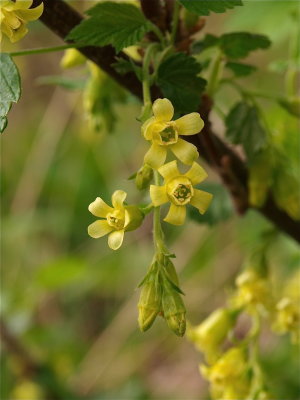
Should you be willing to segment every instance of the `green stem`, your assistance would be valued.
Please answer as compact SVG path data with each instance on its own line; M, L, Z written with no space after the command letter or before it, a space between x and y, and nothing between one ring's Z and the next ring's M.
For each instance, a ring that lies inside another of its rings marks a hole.
M221 51L218 51L213 61L212 60L212 65L210 71L210 73L208 79L207 91L208 95L213 96L215 92L216 91L220 76L222 72L224 62L222 61L223 56Z
M155 33L158 38L163 46L165 45L165 38L160 29L154 24L152 24L151 31Z
M180 10L180 6L179 2L175 0L174 7L172 23L172 27L170 39L171 44L175 44L176 37L179 20Z
M154 208L153 232L153 238L156 249L158 254L165 253L166 250L163 238L163 233L161 225L160 214L160 206ZM155 185L160 185L160 177L158 171L154 171L154 181Z
M71 44L70 45L56 46L55 47L41 48L31 49L6 53L13 57L18 56L47 53L54 52L63 51L67 49L74 48L78 48L83 47L83 45L79 45Z

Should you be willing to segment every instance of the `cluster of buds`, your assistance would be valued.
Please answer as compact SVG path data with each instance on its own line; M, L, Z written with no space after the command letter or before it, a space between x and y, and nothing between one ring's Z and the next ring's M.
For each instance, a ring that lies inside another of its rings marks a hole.
M43 2L38 6L34 8L31 8L33 0L0 0L0 42L2 39L2 34L6 35L10 40L13 43L23 38L27 34L28 30L26 25L29 21L33 21L38 19L42 15L43 11Z
M168 256L161 255L159 258L155 259L144 279L139 286L142 288L138 305L139 312L139 316L138 320L141 331L145 331L150 328L158 315L162 316L166 321L170 329L178 336L183 336L186 329L186 311L181 297L182 293L178 286L178 278L173 264Z

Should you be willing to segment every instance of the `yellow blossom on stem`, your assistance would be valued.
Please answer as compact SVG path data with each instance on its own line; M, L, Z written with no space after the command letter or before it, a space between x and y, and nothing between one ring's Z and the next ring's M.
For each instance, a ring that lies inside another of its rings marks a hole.
M270 285L269 280L262 276L258 273L252 268L248 268L238 276L236 280L237 292L231 300L233 306L237 308L243 307L247 308L247 311L251 313L257 311L257 309L263 310L265 311L269 309L272 301Z
M102 218L89 225L88 230L89 235L94 238L99 238L109 234L108 239L108 244L111 249L115 250L119 249L123 241L125 231L130 231L139 227L143 219L143 215L137 206L131 205L128 206L123 204L127 195L123 190L116 190L112 196L112 203L113 207L111 207L104 202L100 197L97 197L95 201L90 204L88 208L91 213L96 216Z
M189 327L188 332L188 336L191 341L195 343L196 348L204 353L208 362L213 362L219 356L220 352L220 346L223 342L231 329L232 329L238 315L238 313L225 308L219 308L211 314L199 325L195 327Z
M203 129L204 123L200 116L200 114L195 112L188 114L174 121L171 121L174 114L174 109L172 104L168 99L164 98L165 99L157 99L153 104L152 110L154 115L145 122L142 127L142 133L145 139L152 143L150 148L144 158L144 162L148 164L153 168L157 169L164 164L167 154L167 150L170 149L178 159L185 164L190 165L197 159L199 155L196 147L192 144L180 138L180 136L191 135L197 134Z
M245 352L242 348L234 347L225 352L210 368L204 365L200 365L200 372L211 384L211 391L213 398L220 399L242 399L247 393L249 389L249 382L247 376L248 367Z
M184 223L186 215L186 205L190 204L198 209L201 214L205 213L212 199L212 194L206 192L195 188L194 186L203 181L207 176L206 171L198 164L194 162L188 172L181 174L177 167L177 161L172 161L160 167L158 171L163 177L166 183L162 186L150 185L150 195L153 205L156 207L168 202L172 203L171 204L168 214L163 220L174 225L181 225Z
M33 2L32 0L14 0L16 1L8 0L0 0L0 23L1 27L0 42L2 38L2 33L6 35L13 43L21 39L27 34L28 30L26 24L30 21L36 20L42 15L43 11L43 2L38 6L34 8L30 8Z
M287 297L283 297L278 303L276 307L277 314L276 315L276 319L272 327L274 331L280 334L291 333L291 339L294 344L300 343L300 312L299 301Z

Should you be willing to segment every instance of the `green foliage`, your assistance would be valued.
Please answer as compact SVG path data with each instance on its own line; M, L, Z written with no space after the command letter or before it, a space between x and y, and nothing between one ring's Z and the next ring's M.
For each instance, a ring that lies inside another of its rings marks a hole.
M226 189L222 186L218 184L209 182L201 185L201 189L213 194L213 199L208 209L204 215L201 215L198 210L193 207L189 207L189 215L191 219L201 224L207 224L211 226L215 225L230 218L232 215L234 210L233 209L232 202L230 198Z
M0 110L0 132L2 133L7 125L7 120L6 116L10 109L12 102L16 102L19 100L21 93L20 78L18 70L16 66L11 57L8 54L2 53L0 55L0 62L1 66L0 73L0 91L1 95Z
M201 66L194 58L183 53L176 53L168 58L159 65L157 76L157 82L163 93L173 104L177 112L184 113L195 111L199 105L201 100L201 93L205 90L206 81L198 76L198 75L201 70Z
M236 77L248 76L249 75L257 70L257 67L253 66L253 65L241 63L233 62L227 62L225 66L233 72Z
M271 46L271 42L266 35L261 35L257 34L253 34L246 32L235 32L231 33L225 34L220 37L220 47L226 56L233 59L237 59L247 57L250 52L259 49L265 49Z
M142 81L142 68L134 63L131 59L127 60L123 58L117 58L117 62L113 64L113 66L117 72L121 75L124 75L129 72L134 72L139 80Z
M78 43L82 43L86 45L104 46L110 44L114 46L117 52L128 46L133 45L140 41L147 32L151 30L152 23L146 19L140 10L133 5L124 3L115 3L110 1L97 4L86 13L92 17L83 21L72 30L67 37L68 40L73 40Z
M257 152L266 146L267 140L266 132L260 121L257 108L243 101L234 105L226 118L226 136L230 139L232 143L242 145L249 159Z
M180 0L180 3L188 10L199 15L206 15L206 16L210 14L210 12L221 13L225 12L227 9L231 9L237 6L242 6L242 0Z
M278 100L278 104L289 113L289 114L298 118L300 118L300 98L288 99L282 98Z
M244 58L248 56L250 52L259 49L266 49L270 47L271 43L267 36L258 34L254 34L246 32L234 32L230 33L224 34L219 37L213 36L215 35L207 34L201 41L196 41L193 45L193 52L200 52L207 48L217 46L221 49L224 55L231 59L237 59Z
M44 76L40 77L37 79L37 83L41 85L54 85L59 86L65 89L72 90L80 90L84 89L86 83L85 80L83 80L76 78L76 79L65 76L59 75L52 75L50 76Z

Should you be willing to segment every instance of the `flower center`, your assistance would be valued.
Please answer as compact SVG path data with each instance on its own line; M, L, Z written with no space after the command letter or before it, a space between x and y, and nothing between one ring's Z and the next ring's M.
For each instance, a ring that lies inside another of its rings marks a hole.
M122 216L118 215L121 213L117 212L112 212L114 213L109 213L107 216L107 220L108 224L114 228L114 229L119 230L123 229L124 227L124 218L122 218Z
M178 133L175 127L171 125L167 125L163 130L159 132L159 140L161 145L167 145L176 143L178 139Z
M172 181L168 183L167 188L167 192L172 202L177 205L185 205L189 203L194 193L193 187L189 179L184 177L180 178L182 179L176 178L172 180Z

